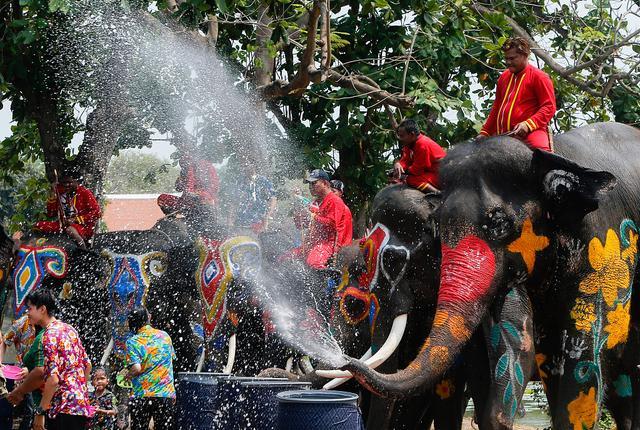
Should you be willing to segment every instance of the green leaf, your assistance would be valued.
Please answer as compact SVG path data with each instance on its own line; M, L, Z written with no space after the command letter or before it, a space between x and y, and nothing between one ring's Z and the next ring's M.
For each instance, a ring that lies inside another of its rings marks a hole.
M70 6L70 1L68 0L49 0L49 11L53 13L58 11L64 13L65 13L69 12Z
M227 13L229 12L229 8L226 0L215 0L216 5L218 9L221 13Z

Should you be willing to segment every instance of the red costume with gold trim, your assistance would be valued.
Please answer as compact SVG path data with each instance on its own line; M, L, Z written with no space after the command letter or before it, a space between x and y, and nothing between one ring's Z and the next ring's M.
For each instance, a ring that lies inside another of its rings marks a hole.
M74 194L64 193L64 188L58 184L57 192L60 200L54 195L47 202L47 216L53 218L59 218L60 210L64 211L66 222L79 233L82 238L86 240L92 237L94 233L96 224L101 215L100 207L95 197L91 191L83 186L79 185ZM57 233L62 231L60 219L56 221L40 221L36 223L35 228L41 232L50 233Z
M429 183L437 189L439 187L438 178L438 172L439 162L446 154L444 150L433 140L422 134L420 134L417 140L412 144L403 146L402 151L402 156L398 162L407 174L406 183L411 187L424 191Z
M512 130L521 122L525 122L531 132L522 139L532 150L537 148L550 151L550 142L548 132L548 125L556 111L556 104L553 83L547 74L529 63L522 72L515 75L508 70L502 73L497 82L496 97L489 116L481 130L482 135L489 136L506 133Z

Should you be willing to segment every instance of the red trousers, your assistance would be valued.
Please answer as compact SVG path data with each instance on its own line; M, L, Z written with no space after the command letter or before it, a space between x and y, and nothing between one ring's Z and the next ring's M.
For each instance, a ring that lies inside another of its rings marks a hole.
M532 149L539 149L551 152L549 135L545 129L537 129L530 133L522 140Z
M60 223L57 221L38 221L35 225L35 229L41 232L46 233L57 233L61 232L60 227ZM90 226L83 225L77 224L71 224L70 227L74 228L80 235L83 239L88 240L93 236L94 232L94 228Z
M308 266L315 269L322 269L327 268L327 265L335 250L333 243L320 243L311 247L305 257L303 247L295 248L279 257L279 261L283 261L299 259L304 259Z

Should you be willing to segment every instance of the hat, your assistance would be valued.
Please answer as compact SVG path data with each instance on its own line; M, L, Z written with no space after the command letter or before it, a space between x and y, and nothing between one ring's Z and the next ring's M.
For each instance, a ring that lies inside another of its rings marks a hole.
M344 193L344 190L345 186L343 182L339 180L335 179L330 181L331 185L331 188L335 189L343 193Z
M314 182L318 180L323 180L330 181L330 177L328 173L321 169L316 169L311 171L305 179L304 182L306 183L310 182Z

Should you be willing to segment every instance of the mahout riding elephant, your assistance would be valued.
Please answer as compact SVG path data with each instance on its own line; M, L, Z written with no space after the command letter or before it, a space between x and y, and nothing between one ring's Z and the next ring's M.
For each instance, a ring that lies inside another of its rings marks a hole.
M383 375L350 358L346 366L366 388L385 396L400 397L416 395L437 382L483 321L498 297L523 288L532 305L537 365L547 396L554 428L595 428L604 404L610 410L620 430L640 427L638 356L638 336L637 265L638 221L640 217L640 130L614 123L600 123L578 128L555 138L555 154L529 149L518 140L503 136L459 144L451 150L442 162L440 173L443 190L438 215L442 245L442 257L436 315L437 321L417 356L405 369L393 374ZM498 370L508 369L511 362L500 360Z
M365 362L373 367L383 363L378 369L386 373L405 367L417 353L431 326L443 322L434 319L439 278L440 246L438 226L433 217L437 196L427 195L402 185L394 185L379 191L372 204L371 222L373 226L357 248L359 252L349 258L348 275L338 289L336 298L340 303L340 313L344 320L356 322L365 317L350 315L367 309L372 335L371 348L377 353ZM465 389L466 383L474 400L477 420L481 428L494 428L500 423L507 426L512 425L516 410L534 365L531 322L524 328L513 329L511 335L503 338L496 331L513 328L526 312L530 314L529 306L498 306L512 300L514 294L497 301L482 330L478 330L463 354L434 387L417 397L392 402L374 396L368 421L376 428L426 428L435 420L436 428L459 428L466 404ZM496 363L508 357L511 362L509 367L523 377L514 383L510 381L510 372L495 373ZM336 387L335 383L328 383L325 388Z

